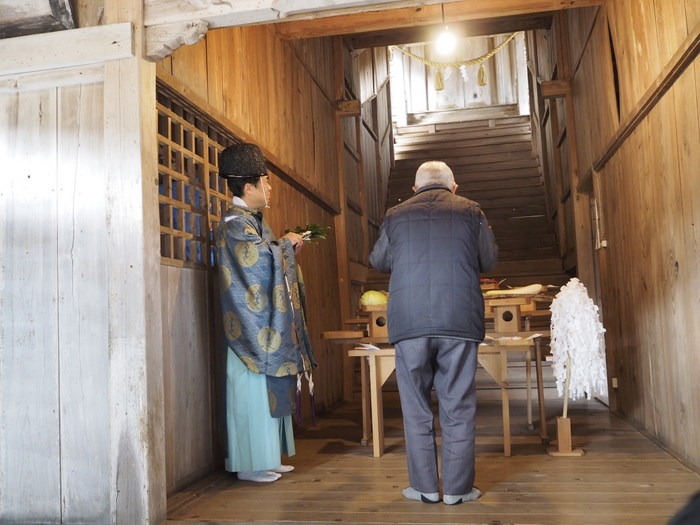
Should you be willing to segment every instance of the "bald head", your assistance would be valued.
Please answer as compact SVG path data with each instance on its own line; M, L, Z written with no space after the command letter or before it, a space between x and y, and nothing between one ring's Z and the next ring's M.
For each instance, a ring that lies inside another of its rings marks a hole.
M430 185L441 185L453 191L457 190L452 170L443 161L429 161L420 165L416 173L414 187L414 192L423 187Z

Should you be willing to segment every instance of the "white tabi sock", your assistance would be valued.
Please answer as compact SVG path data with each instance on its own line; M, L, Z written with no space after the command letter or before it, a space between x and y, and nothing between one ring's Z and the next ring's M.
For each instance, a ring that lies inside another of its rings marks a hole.
M238 479L241 480L257 482L271 482L275 481L281 477L281 475L271 471L244 471L242 472L238 472L237 475Z

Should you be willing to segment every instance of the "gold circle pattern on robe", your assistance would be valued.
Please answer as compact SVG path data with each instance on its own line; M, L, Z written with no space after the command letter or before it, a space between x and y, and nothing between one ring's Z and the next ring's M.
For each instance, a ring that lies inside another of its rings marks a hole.
M263 327L258 333L257 340L260 347L265 353L273 353L280 349L282 338L279 332L270 327Z
M219 266L220 270L220 285L222 290L224 291L228 290L232 283L232 276L231 271L224 263Z
M248 309L254 312L258 313L264 310L268 305L268 298L263 292L261 284L252 284L245 293L245 299Z
M296 375L299 373L298 368L296 364L292 362L284 362L278 369L275 376L282 377L292 375Z
M259 253L255 245L250 242L240 242L235 246L234 251L238 263L243 267L250 267L255 265L258 261L259 257Z
M236 340L241 336L242 330L242 326L240 320L236 314L232 311L224 312L223 318L224 328L227 339L232 340Z
M275 309L281 312L286 312L288 308L287 309L288 300L286 291L284 285L279 285L274 288L273 295L273 302Z
M244 364L251 372L256 373L260 373L260 371L255 362L251 357L247 356L239 356L239 357Z

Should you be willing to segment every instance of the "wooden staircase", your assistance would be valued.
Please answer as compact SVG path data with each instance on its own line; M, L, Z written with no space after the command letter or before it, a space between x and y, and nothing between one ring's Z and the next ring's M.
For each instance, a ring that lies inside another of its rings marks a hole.
M532 149L530 120L528 116L456 122L425 124L402 127L395 131L395 165L390 174L387 192L387 209L411 197L415 171L421 163L430 160L441 160L447 163L453 171L459 188L457 193L480 203L495 234L499 248L499 263L488 276L499 280L506 279L504 284L513 287L537 283L561 286L570 279L563 269L554 225L547 210L539 160Z

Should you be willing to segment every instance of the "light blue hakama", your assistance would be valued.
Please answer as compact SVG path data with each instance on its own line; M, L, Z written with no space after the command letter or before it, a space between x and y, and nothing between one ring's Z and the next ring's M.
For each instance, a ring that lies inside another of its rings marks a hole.
M227 353L226 402L227 436L228 451L224 469L231 472L271 470L280 466L282 453L292 457L295 453L291 415L274 419L270 414L266 375L252 373L229 347Z

